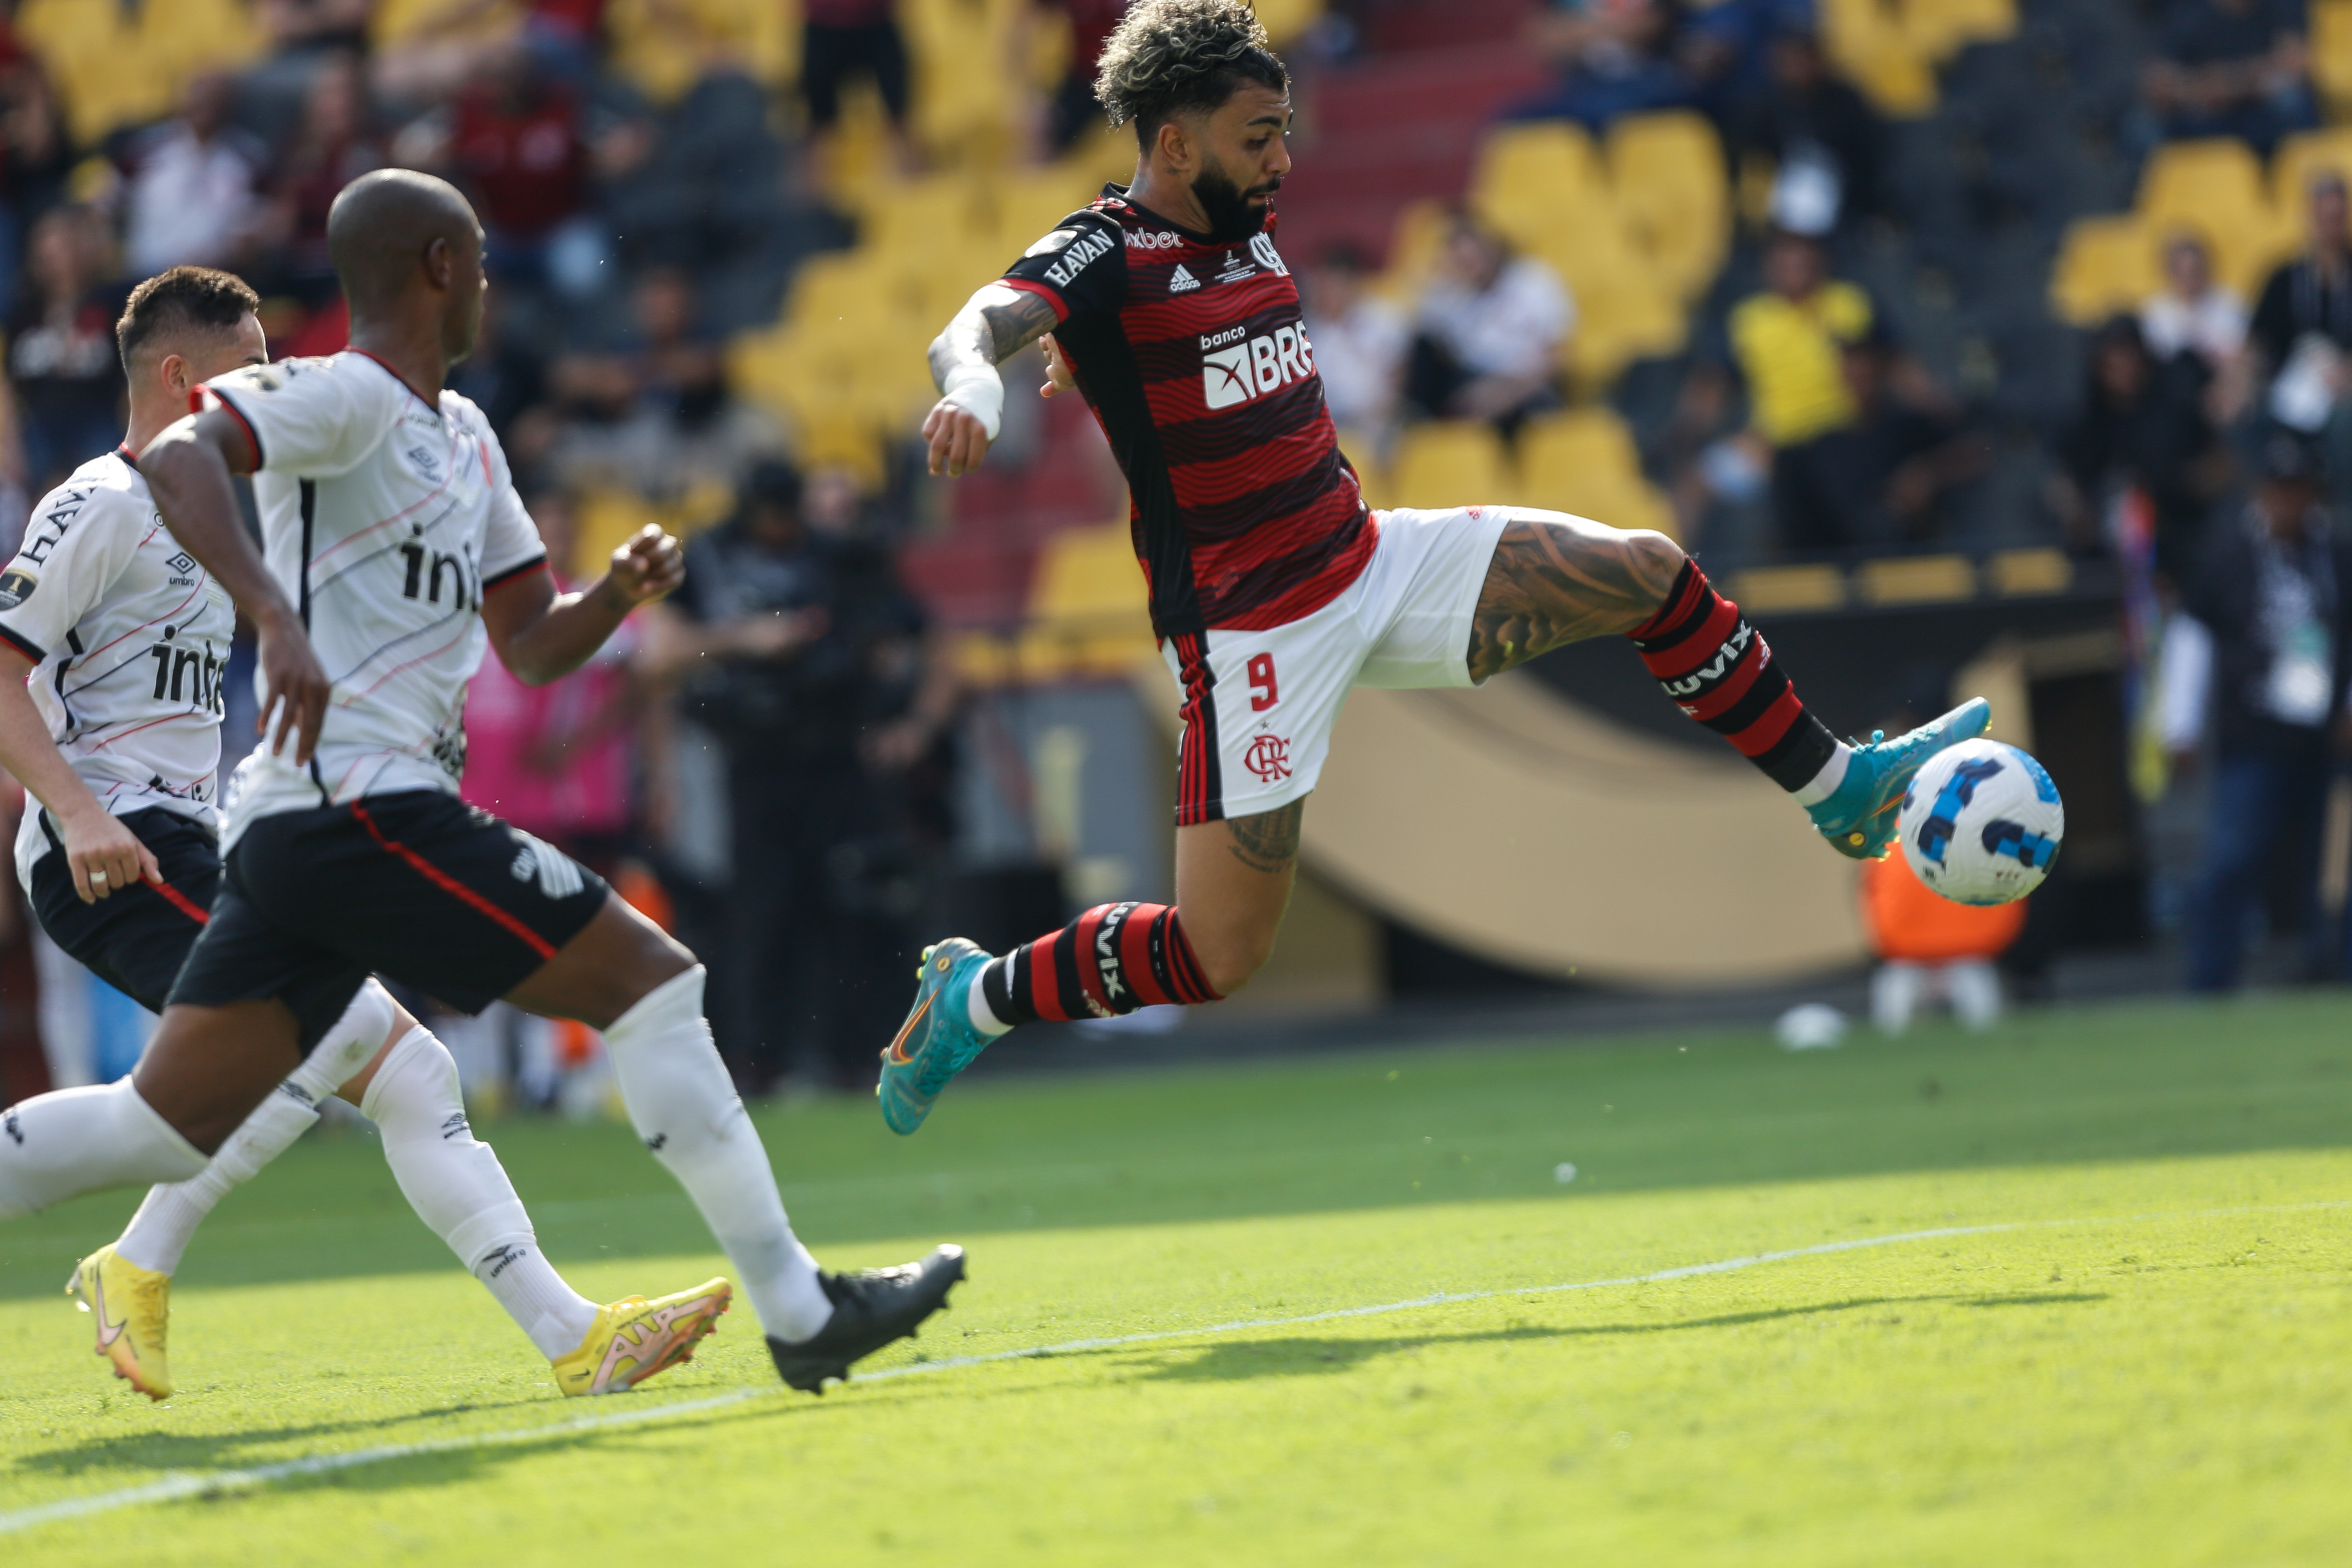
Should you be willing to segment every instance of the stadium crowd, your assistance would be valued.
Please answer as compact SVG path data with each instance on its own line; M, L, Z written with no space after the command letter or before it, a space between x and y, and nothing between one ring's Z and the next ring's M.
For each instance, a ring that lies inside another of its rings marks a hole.
M614 501L694 531L688 586L587 671L539 691L487 669L473 690L468 794L638 889L713 960L721 1043L747 1089L797 1073L851 1081L895 1018L920 885L951 856L958 683L935 596L910 590L898 552L937 508L902 451L876 466L837 460L740 385L730 342L775 323L803 261L858 242L859 214L825 184L849 82L879 93L894 175L919 176L929 154L909 130L916 80L893 0L803 0L795 79L778 90L709 46L679 92L656 97L613 66L606 0L411 0L390 43L378 0L256 0L236 8L260 42L232 68L184 70L162 113L100 126L78 110L39 40L73 0L0 5L0 303L6 374L0 416L0 544L12 544L32 499L121 436L112 321L132 282L179 261L233 268L262 292L275 353L331 352L347 323L323 249L327 204L352 176L390 163L438 171L467 190L486 224L494 286L484 342L453 384L488 412L562 574L589 574ZM1380 453L1426 422L1485 423L1509 439L1566 404L1600 398L1622 411L1683 541L1726 565L1990 542L2054 543L2079 559L2120 559L2141 548L2117 521L2145 503L2148 589L2169 617L2160 724L2179 762L2211 752L2220 816L2195 897L2196 984L2228 984L2263 868L2290 847L2317 898L2316 834L2352 642L2323 509L2352 489L2352 242L2342 176L2322 173L2304 190L2305 242L2247 299L2219 279L2219 235L2166 235L2161 287L2080 341L2049 319L2050 267L2070 220L2126 205L2142 167L2168 139L2234 136L2263 154L2323 117L2300 0L2030 0L2021 34L1952 60L1934 119L1903 126L1843 65L1806 0L1561 0L1518 21L1549 85L1493 107L1496 122L1569 121L1602 132L1628 115L1693 109L1715 128L1739 220L1726 262L1692 310L1687 346L1591 388L1559 369L1589 310L1559 268L1460 208L1410 294L1384 287L1390 259L1348 241L1303 256L1311 335L1335 417ZM1094 115L1087 74L1118 0L1055 0L1067 53L1029 108L1033 159L1081 145ZM1307 73L1346 71L1412 0L1354 0L1296 40ZM523 1092L543 1098L564 1046L494 1017L480 1050L537 1061ZM702 24L691 0L634 6L684 37ZM2325 679L2315 706L2305 683L2315 636ZM89 0L132 17L167 1Z

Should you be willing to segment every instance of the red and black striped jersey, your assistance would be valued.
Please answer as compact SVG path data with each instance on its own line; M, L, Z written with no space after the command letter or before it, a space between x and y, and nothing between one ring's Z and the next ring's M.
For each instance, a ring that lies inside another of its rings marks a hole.
M1247 240L1216 243L1128 202L1123 187L1108 185L1102 198L1066 219L1024 255L1003 280L1047 300L1060 320L1055 334L1129 481L1135 546L1149 581L1154 630L1162 637L1217 628L1261 629L1295 621L1325 605L1353 582L1370 558L1378 534L1353 470L1340 453L1304 327L1298 289L1274 245L1275 214Z

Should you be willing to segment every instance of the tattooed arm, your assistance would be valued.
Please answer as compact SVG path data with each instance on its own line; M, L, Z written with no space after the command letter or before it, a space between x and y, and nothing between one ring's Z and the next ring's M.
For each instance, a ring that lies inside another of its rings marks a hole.
M1550 521L1519 516L1508 522L1499 541L1476 607L1468 651L1469 673L1481 680L1563 645L1601 635L1625 633L1657 612L1686 559L1671 539L1652 530L1623 531L1566 515Z
M1303 799L1268 812L1226 819L1233 838L1230 847L1233 858L1252 870L1268 874L1287 873L1294 866L1299 850L1301 824L1305 803Z
M996 366L1052 330L1057 321L1055 307L1040 295L995 282L981 289L933 342L928 354L934 380L944 395L927 418L922 430L929 447L929 472L955 476L979 467L996 434L1003 393Z

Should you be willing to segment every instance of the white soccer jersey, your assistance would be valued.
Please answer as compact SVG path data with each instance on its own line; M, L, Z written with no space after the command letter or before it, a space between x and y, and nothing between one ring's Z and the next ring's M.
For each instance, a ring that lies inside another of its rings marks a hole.
M228 789L228 840L257 816L425 787L455 792L464 763L463 700L488 641L479 613L483 594L544 563L545 550L514 489L505 458L481 411L466 397L443 390L437 407L426 403L373 355L351 349L331 356L243 368L209 383L207 390L248 429L258 457L255 483L268 566L299 608L334 689L312 764L306 772L260 748L240 766Z
M0 577L0 637L37 664L27 686L51 736L80 778L117 816L158 806L208 822L214 818L223 677L234 637L235 613L229 595L167 532L142 477L118 450L86 463L36 507L20 552ZM18 878L29 891L33 865L49 847L37 812L26 812L15 845Z

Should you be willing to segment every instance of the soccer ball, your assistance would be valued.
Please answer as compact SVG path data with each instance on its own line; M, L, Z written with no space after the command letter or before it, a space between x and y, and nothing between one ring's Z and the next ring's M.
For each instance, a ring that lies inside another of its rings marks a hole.
M1914 777L1900 807L1898 838L1908 863L1925 886L1954 902L1982 906L2011 902L2032 892L2044 879L2063 836L2063 809L2056 785L2035 758L2011 745L1979 739L1956 744L1928 761Z

